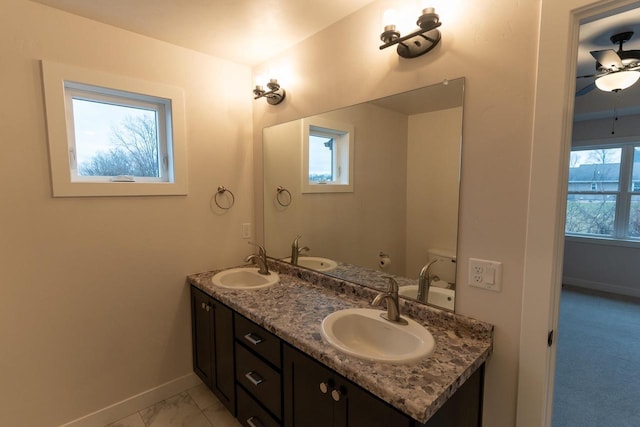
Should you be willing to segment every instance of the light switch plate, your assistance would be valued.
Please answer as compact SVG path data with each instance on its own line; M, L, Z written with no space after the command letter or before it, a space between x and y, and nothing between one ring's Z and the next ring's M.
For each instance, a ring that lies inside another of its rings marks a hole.
M501 262L471 258L469 260L469 276L468 281L470 286L477 287L497 292L501 292L502 268L502 264Z
M243 239L250 239L251 237L251 223L242 223L242 229L241 234Z

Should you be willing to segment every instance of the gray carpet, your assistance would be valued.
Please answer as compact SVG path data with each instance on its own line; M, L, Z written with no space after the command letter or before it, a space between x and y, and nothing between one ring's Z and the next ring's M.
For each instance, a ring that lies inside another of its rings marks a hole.
M607 297L564 288L561 296L552 427L640 427L640 303Z

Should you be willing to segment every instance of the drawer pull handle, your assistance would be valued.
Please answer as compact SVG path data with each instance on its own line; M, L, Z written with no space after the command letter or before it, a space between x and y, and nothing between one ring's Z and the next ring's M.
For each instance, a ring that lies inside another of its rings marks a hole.
M259 374L253 371L251 371L247 373L246 372L245 376L250 382L256 386L260 384L265 381Z
M258 335L251 333L247 333L249 334L244 335L245 340L249 341L251 344L256 345L264 341L263 338Z
M256 417L252 416L246 420L247 424L251 427L264 427L264 424Z
M323 394L326 394L328 391L328 386L325 382L321 382L319 386L320 390Z

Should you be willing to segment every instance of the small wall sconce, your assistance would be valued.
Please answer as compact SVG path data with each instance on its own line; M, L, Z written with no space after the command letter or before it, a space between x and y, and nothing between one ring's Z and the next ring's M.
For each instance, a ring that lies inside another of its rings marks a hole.
M282 102L285 98L286 94L285 90L281 88L280 84L278 84L277 79L271 79L267 85L268 91L264 90L263 86L257 83L253 91L254 95L255 95L254 99L258 99L264 97L270 105L276 105Z
M381 50L394 45L398 45L397 50L398 55L404 58L414 58L422 55L433 49L439 42L441 38L440 30L436 30L441 24L434 8L426 8L422 11L422 15L417 19L417 25L421 28L403 37L398 30L397 32L395 23L385 23L384 29L380 37L384 44L380 46Z

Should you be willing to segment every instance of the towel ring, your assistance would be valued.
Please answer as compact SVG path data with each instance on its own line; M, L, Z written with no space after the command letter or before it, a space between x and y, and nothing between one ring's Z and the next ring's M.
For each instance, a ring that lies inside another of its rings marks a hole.
M291 204L292 200L292 196L289 190L288 190L282 186L278 186L276 189L277 193L276 196L276 200L278 204L284 207L287 207ZM281 197L282 193L286 193L288 197L288 202L283 203L281 199Z
M235 197L233 193L228 189L223 186L218 186L216 194L214 196L214 202L220 209L227 210L234 206L235 201ZM222 206L218 201L218 197L224 194L227 193L231 196L231 200L228 205L229 206Z

